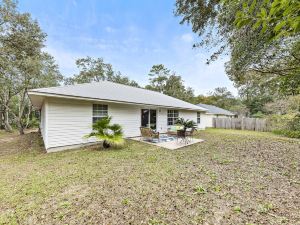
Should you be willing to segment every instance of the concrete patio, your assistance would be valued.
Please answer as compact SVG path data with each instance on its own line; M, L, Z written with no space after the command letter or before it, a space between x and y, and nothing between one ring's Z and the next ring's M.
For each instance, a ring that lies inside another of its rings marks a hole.
M146 140L141 139L141 137L136 137L132 138L129 139L133 140L138 141L148 144L153 145L164 148L171 150L174 150L188 146L205 141L202 139L198 139L194 138L190 140L186 143L183 141L175 139L171 141L161 142L156 142L158 143L148 141Z

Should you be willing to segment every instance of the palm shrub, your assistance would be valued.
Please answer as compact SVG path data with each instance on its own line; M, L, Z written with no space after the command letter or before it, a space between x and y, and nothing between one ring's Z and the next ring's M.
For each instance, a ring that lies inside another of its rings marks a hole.
M111 121L112 117L108 116L99 120L93 124L93 132L86 136L87 138L91 137L95 137L98 139L103 141L103 146L104 148L108 148L112 146L113 145L120 146L124 144L124 141L122 127L118 124L111 124Z
M190 119L185 120L184 118L180 118L176 121L176 125L184 126L183 127L184 132L185 131L189 128L196 128L197 126L197 124L192 120L188 120Z

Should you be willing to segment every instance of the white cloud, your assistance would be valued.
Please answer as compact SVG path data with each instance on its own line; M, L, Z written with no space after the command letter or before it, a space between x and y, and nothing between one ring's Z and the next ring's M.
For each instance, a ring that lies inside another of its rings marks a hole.
M114 28L110 26L107 26L104 28L107 33L115 33L117 30Z
M192 43L186 43L184 44L175 37L171 44L173 53L169 55L173 56L168 64L169 68L177 72L182 76L185 81L185 85L192 87L195 91L196 94L206 94L210 91L217 87L227 87L233 94L237 95L237 90L229 79L225 71L224 63L230 59L227 57L219 58L217 61L213 62L209 65L206 64L208 58L211 53L202 48L192 48ZM182 39L182 36L179 38Z
M181 37L181 40L185 42L190 43L194 41L194 39L193 34L189 33L185 33L187 34L183 34Z
M78 72L75 62L77 58L85 57L84 55L77 53L67 51L62 48L55 48L48 45L45 49L46 53L47 52L54 57L56 61L59 66L60 71L63 75L68 77L73 75L73 74Z

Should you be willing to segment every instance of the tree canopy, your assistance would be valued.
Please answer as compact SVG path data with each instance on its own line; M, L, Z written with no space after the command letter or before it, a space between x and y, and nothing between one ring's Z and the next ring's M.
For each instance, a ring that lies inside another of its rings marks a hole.
M210 46L211 47L218 47L208 60L209 63L217 59L219 55L225 53L230 55L230 60L226 64L226 71L230 78L238 88L244 86L251 77L250 75L255 72L260 81L271 83L267 87L272 88L273 92L284 95L295 94L299 94L300 53L299 42L299 13L300 7L296 7L300 2L291 0L278 2L278 0L272 1L252 1L244 0L240 1L194 0L176 0L176 16L182 16L181 23L187 23L192 25L192 30L200 36L200 42L195 44L194 47Z
M191 101L194 96L194 92L192 88L188 87L185 86L181 76L176 74L175 72L172 72L162 64L156 64L158 65L153 65L148 75L149 77L149 84L144 88L151 90L157 91L170 96L187 101Z
M79 74L76 74L72 77L66 78L65 80L65 84L86 83L103 81L105 80L114 82L128 85L138 87L138 83L134 81L129 79L128 77L124 76L119 72L114 71L112 65L104 62L103 58L97 58L95 59L88 56L88 57L85 58L81 58L76 60L76 64L79 70L80 70Z
M50 55L42 51L46 38L46 34L42 32L37 22L31 18L30 14L17 12L17 2L10 0L3 0L0 6L0 87L0 101L2 110L1 121L3 117L6 130L11 130L10 122L14 122L18 127L22 135L24 127L28 125L28 118L31 113L31 106L27 94L27 90L33 88L58 85L62 77L54 60Z

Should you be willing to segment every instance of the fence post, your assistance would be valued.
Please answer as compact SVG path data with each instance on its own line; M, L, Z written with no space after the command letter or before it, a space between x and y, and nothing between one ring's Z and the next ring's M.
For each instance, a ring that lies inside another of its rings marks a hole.
M241 129L242 131L244 126L243 123L243 116L241 119Z

